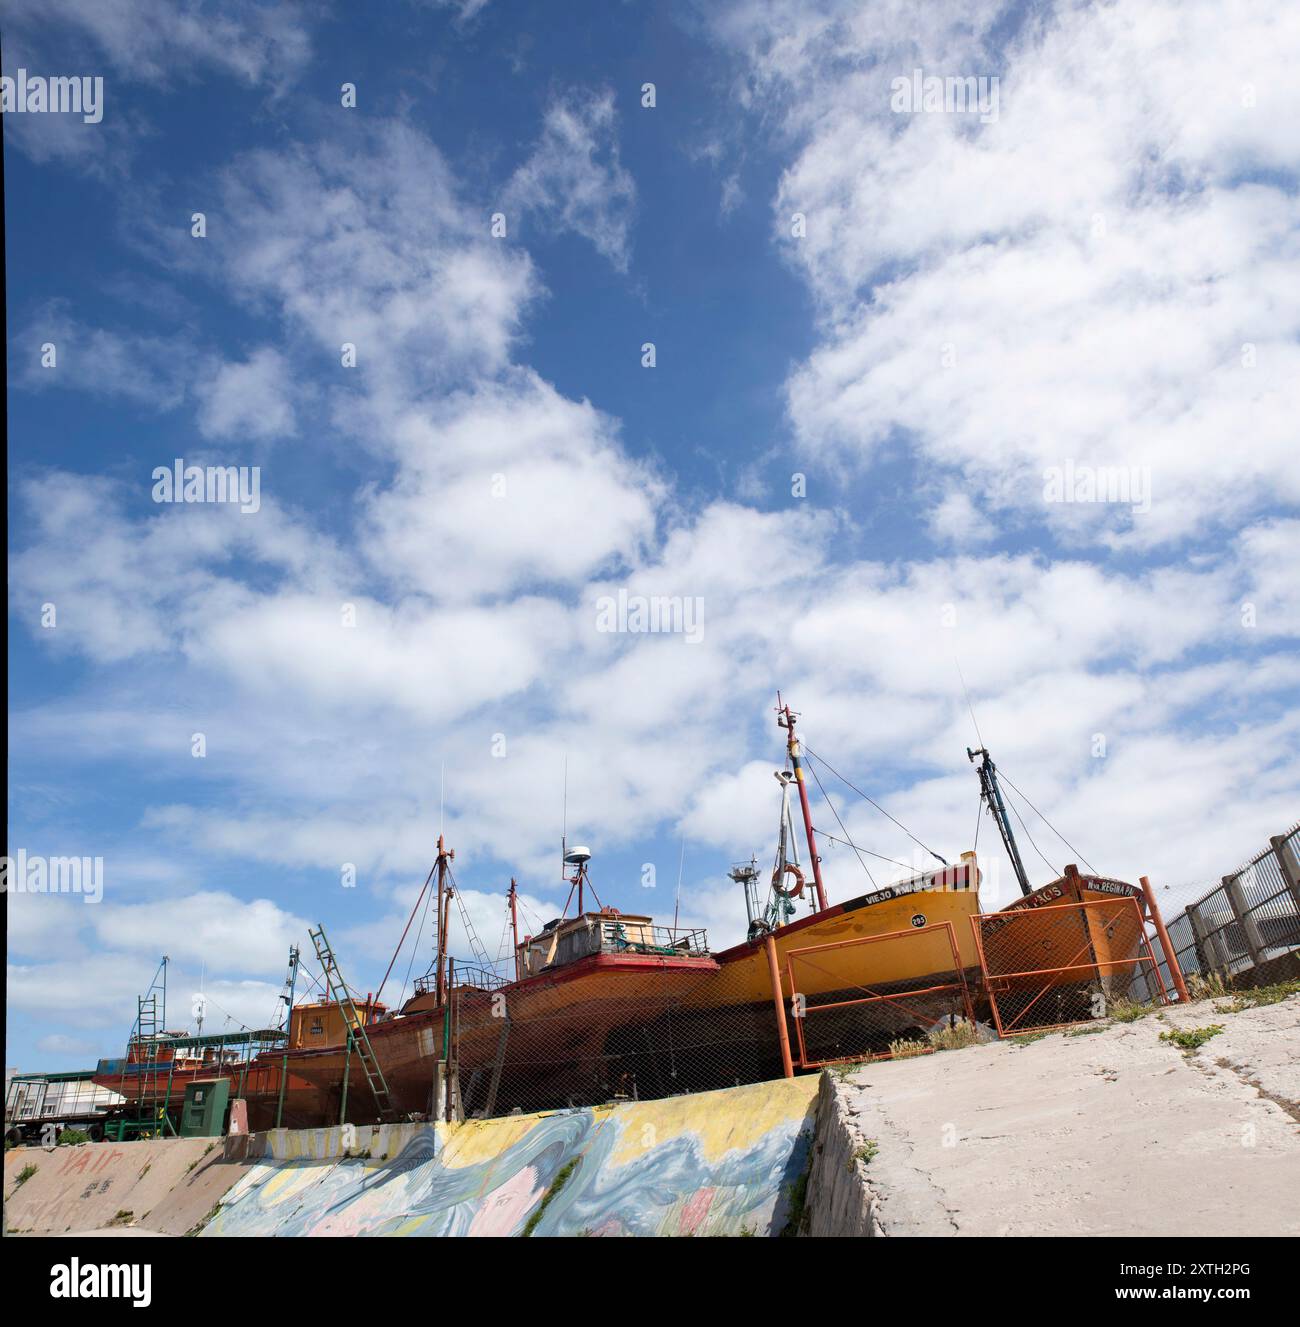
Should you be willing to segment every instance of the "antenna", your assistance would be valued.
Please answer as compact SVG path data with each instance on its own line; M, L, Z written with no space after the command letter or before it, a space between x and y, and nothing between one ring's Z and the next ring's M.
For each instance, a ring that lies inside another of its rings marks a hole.
M676 898L674 914L674 920L673 927L675 932L678 925L682 880L684 864L685 836L683 835L681 842L681 852L679 860L679 872L677 880Z
M567 862L567 774L568 760L566 752L564 757L563 768L562 822L562 849L561 878L566 880L565 869Z
M954 665L958 674L980 749L984 749L984 745L969 693L967 688L954 645L952 648Z

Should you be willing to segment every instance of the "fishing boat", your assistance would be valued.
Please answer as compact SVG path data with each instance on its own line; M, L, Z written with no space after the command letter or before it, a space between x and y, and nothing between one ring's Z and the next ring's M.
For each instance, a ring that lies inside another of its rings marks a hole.
M786 735L787 769L780 771L781 817L776 859L766 899L759 899L756 866L734 868L731 877L744 887L750 925L745 940L715 954L703 930L656 925L652 917L603 906L591 882L587 847L561 849L569 895L562 915L521 938L515 881L507 894L513 938L511 971L502 975L482 954L474 964L455 961L448 952L452 901L458 897L451 851L439 837L436 859L397 947L399 951L429 889L436 922L435 961L397 1011L373 1017L355 1014L332 952L318 943L318 956L351 1035L313 1047L293 1033L282 1057L285 1070L315 1086L322 1121L397 1119L447 1110L479 1115L698 1090L773 1077L787 1070L884 1050L892 1037L970 1012L969 981L979 961L969 919L979 911L979 871L973 852L834 905L827 900L794 712L778 698L778 722ZM798 846L792 798L797 793L807 851L808 881ZM797 1023L791 1052L788 1024L806 1015L816 1034Z
M1127 992L1145 936L1138 888L1071 867L1051 884L1031 889L1010 823L996 768L987 750L967 751L978 764L981 800L996 821L1023 896L996 914L981 913L981 871L973 849L950 863L909 834L938 863L839 903L828 901L818 841L833 838L814 827L797 714L778 697L777 720L786 738L775 861L764 889L755 858L728 873L743 891L749 928L743 941L714 952L703 929L668 927L602 903L591 878L589 848L561 843L562 875L570 890L560 916L520 935L520 900L514 879L507 894L511 948L506 972L480 949L471 963L451 956L452 904L474 941L452 866L456 854L443 839L377 993L354 996L321 926L310 932L325 981L319 999L293 1005L296 949L286 984L287 1017L276 1041L250 1057L207 1049L197 1063L175 1058L163 1074L164 1049L145 1040L104 1078L119 1091L133 1076L136 1098L175 1097L190 1079L220 1074L248 1101L251 1127L482 1116L718 1088L891 1052L893 1046L965 1017L1013 1027L1072 1021ZM395 1010L381 1003L382 992L427 894L435 917L434 961Z
M324 1118L401 1119L434 1111L439 1066L464 1066L466 1081L456 1089L482 1114L494 1114L506 1078L506 1095L516 1106L523 1100L551 1105L609 1097L607 1060L627 1007L683 999L701 978L718 971L702 930L656 926L649 916L626 914L612 907L587 908L589 849L566 849L564 858L578 911L547 923L537 934L518 939L517 890L513 881L508 895L515 931L514 980L505 979L487 964L456 963L447 950L451 903L458 893L450 865L455 855L440 836L435 864L438 936L434 963L396 1014L372 1019L346 1017L353 1028L352 1038L315 1048L291 1039L286 1061L289 1072L315 1085ZM329 951L319 948L326 974L338 968ZM351 1001L338 978L339 1003L346 1011ZM527 1076L526 1092L515 1080Z
M128 1126L126 1136L152 1136L174 1132L190 1085L227 1081L230 1099L245 1101L249 1129L262 1130L282 1125L307 1126L321 1123L320 1096L314 1084L291 1073L283 1055L289 1044L318 1045L346 1040L340 1013L334 1001L293 1002L299 966L299 949L292 945L280 1002L285 1009L282 1026L203 1034L201 1019L198 1032L165 1030L168 958L164 956L146 993L137 999L137 1013L122 1057L100 1059L90 1081L112 1091L122 1099L121 1116ZM367 1018L381 1015L383 1005L363 1004Z
M1081 871L1070 863L1055 880L1032 889L1013 830L995 764L986 748L967 750L968 760L979 760L980 799L996 823L1022 895L993 915L980 918L977 933L986 1007L1002 1035L1029 1029L1037 1030L1104 1016L1115 1001L1126 998L1143 964L1158 990L1161 980L1146 934L1149 904L1145 890L1124 881Z

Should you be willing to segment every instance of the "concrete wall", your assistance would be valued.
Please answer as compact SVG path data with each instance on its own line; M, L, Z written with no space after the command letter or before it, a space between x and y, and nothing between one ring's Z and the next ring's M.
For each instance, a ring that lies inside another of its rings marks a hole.
M217 1199L239 1179L249 1162L245 1159L248 1137L219 1140L196 1138L89 1144L53 1148L23 1147L6 1151L4 1169L5 1216L8 1233L78 1233L127 1224L159 1233L184 1235L209 1214ZM35 1172L19 1184L23 1171L31 1166Z
M840 1092L831 1074L822 1072L817 1108L817 1126L807 1193L807 1215L804 1233L813 1237L870 1237L883 1235L878 1200L860 1153L865 1141L852 1116L852 1104L847 1095Z
M455 1124L283 1132L265 1135L265 1153L227 1194L203 1235L519 1235L566 1164L577 1163L533 1231L534 1235L778 1235L785 1227L810 1151L817 1081L805 1077L671 1099Z

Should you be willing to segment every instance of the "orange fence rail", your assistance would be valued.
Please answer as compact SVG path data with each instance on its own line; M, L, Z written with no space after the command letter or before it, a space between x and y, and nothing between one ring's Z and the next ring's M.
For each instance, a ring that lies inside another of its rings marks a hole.
M911 1032L924 1032L946 1017L974 1020L972 1003L952 922L940 922L922 927L786 951L786 963L800 1068L811 1069L852 1061L890 1058L889 1043ZM882 966L919 971L921 975L882 982L875 987L852 983L813 1001L800 992L800 969L816 972L823 982L833 971L831 954L863 945L883 945L890 951ZM823 1051L834 1050L835 1054L817 1053L817 1048L810 1049L811 1034L804 1031L814 1019L825 1029Z
M1146 931L1146 922L1137 898L1128 896L973 915L971 920L989 1002L999 1037L1005 1038L1027 1032L1052 1030L1105 1017L1113 1000L1128 999L1138 973L1147 979L1139 987L1153 1003L1171 1003Z

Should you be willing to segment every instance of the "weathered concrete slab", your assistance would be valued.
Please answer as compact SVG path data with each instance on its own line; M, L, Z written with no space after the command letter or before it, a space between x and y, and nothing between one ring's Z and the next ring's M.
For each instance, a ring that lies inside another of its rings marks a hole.
M10 1233L57 1233L137 1227L164 1234L185 1234L210 1213L219 1197L239 1179L250 1162L242 1159L248 1149L247 1139L172 1139L90 1144L46 1150L36 1147L17 1148L5 1153L5 1226ZM20 1184L19 1177L29 1165L36 1172Z
M1300 1061L1300 996L1275 1005L1236 1013L1219 1013L1213 1000L1120 1025L1050 1035L1021 1045L1007 1042L868 1066L838 1082L828 1074L809 1196L812 1234L1110 1235L1300 1235L1300 1132L1296 1120L1296 1068ZM1159 1039L1160 1032L1218 1023L1226 1030L1191 1053Z
M1214 1069L1225 1070L1233 1077L1249 1084L1284 1107L1296 1110L1300 1099L1300 1053L1296 1041L1300 1024L1300 997L1268 1007L1276 1012L1247 1018L1230 1012L1234 998L1229 996L1185 1007L1174 1007L1164 1012L1164 1019L1169 1026L1184 1028L1221 1024L1225 1031L1206 1044L1195 1064L1210 1075Z

